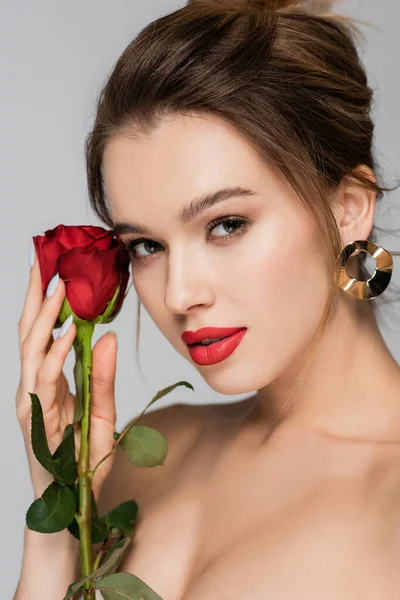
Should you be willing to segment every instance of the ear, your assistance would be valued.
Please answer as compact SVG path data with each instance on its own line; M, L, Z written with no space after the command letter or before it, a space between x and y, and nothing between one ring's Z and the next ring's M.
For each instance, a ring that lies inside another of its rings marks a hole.
M360 239L367 239L372 229L374 221L376 201L376 192L359 186L356 180L350 176L345 176L342 180L335 198L333 202L333 209L344 246L352 241ZM361 173L372 181L376 181L376 178L372 170L366 165L359 165L352 171L357 171Z

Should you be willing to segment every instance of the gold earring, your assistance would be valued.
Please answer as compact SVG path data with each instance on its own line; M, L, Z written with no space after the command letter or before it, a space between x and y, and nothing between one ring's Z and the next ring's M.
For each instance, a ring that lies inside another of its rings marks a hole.
M372 299L380 295L388 286L392 276L393 264L392 254L381 246L369 240L358 240L348 243L340 254L340 274L339 287L354 297L367 300ZM346 271L346 264L349 258L356 250L367 252L376 260L376 266L375 271L371 277L367 280L358 280L349 276Z

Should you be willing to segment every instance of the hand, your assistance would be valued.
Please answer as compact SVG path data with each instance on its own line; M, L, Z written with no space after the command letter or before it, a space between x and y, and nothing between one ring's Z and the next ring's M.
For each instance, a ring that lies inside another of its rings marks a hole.
M63 337L54 339L52 334L65 294L65 285L61 278L53 295L43 300L40 269L37 256L30 273L30 279L22 314L18 324L21 367L20 379L16 396L16 413L23 435L27 453L31 478L36 500L53 481L53 476L39 463L33 452L31 444L31 400L29 392L37 394L41 403L46 433L50 452L53 453L61 442L65 427L73 422L75 403L75 395L71 393L67 380L63 372L65 360L72 347L76 332L76 326L74 322ZM116 367L117 343L114 335L109 331L97 341L92 351L90 449L90 469L93 469L102 458L111 451L114 441L113 435L116 424L115 395L114 391ZM114 460L114 453L97 468L92 483L93 492L97 501L103 483L111 471ZM78 460L80 445L80 425L76 424L75 431L76 461Z

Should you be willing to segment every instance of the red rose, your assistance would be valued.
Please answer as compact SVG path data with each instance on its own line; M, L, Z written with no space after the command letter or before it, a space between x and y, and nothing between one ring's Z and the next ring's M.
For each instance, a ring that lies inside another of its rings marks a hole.
M122 305L129 278L129 254L124 245L116 239L112 230L106 230L102 227L86 225L74 226L60 225L46 232L41 236L34 236L33 240L41 271L43 297L45 297L47 286L52 277L58 272L66 287L66 298L74 314L81 319L91 322L104 313L107 307L107 303L113 298L120 284L120 288L113 312L115 315Z

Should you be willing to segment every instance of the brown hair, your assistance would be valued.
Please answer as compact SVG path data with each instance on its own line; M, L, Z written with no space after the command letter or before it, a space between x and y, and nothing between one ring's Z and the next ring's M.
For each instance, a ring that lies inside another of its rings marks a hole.
M384 187L380 182L372 149L374 125L370 113L373 93L357 51L356 42L360 31L355 24L364 22L331 12L331 1L245 0L193 0L183 7L148 24L127 47L117 61L98 98L94 125L87 137L85 146L89 197L91 206L102 221L112 228L113 224L106 201L102 171L102 157L106 142L115 134L148 135L163 117L178 114L214 115L234 126L255 148L263 159L281 173L319 225L321 233L321 252L325 252L333 275L331 292L320 324L314 336L316 341L322 333L330 314L338 285L338 257L343 247L330 201L343 178L374 191L378 202L385 191L396 189ZM360 166L367 165L377 177L376 183ZM138 349L140 302L138 306L137 343ZM374 230L368 239L374 240Z

